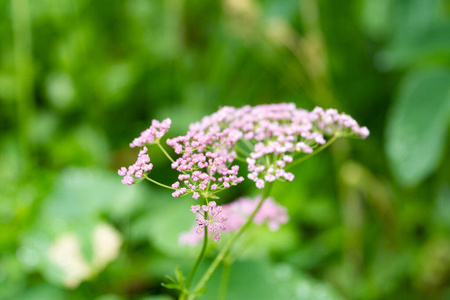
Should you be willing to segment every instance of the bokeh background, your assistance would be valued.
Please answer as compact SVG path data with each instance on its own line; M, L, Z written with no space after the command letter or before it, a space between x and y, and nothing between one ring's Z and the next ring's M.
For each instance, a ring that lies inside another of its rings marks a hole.
M108 300L137 299L172 299L175 294L159 285L179 265L186 272L199 249L177 246L178 233L192 226L189 198L173 199L169 192L145 182L131 187L122 185L116 169L133 163L138 152L127 144L155 119L172 118L171 136L183 134L190 123L216 111L221 106L289 102L310 110L317 105L345 111L372 131L367 140L339 140L327 150L295 168L295 182L275 184L273 198L289 209L290 221L275 233L263 226L252 228L234 250L224 270L219 269L202 299L216 299L221 273L230 272L227 299L450 299L450 158L449 143L450 99L450 1L440 0L223 0L219 1L147 0L8 0L0 1L0 299L85 299ZM154 175L167 184L175 177L160 151L153 151ZM222 196L223 204L243 195L257 195L253 184L242 184ZM210 248L210 257L218 250Z

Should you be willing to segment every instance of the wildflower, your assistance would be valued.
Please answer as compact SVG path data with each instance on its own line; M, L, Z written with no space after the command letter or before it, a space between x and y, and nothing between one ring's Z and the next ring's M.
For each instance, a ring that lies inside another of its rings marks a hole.
M204 227L206 227L208 231L214 234L212 240L216 241L220 240L220 233L217 232L218 228L225 232L226 228L224 223L228 218L222 214L222 206L217 206L216 201L212 201L205 205L201 206L199 205L191 206L191 212L199 216L196 219L197 227L194 228L194 231L200 238L204 231Z
M367 127L360 127L355 120L345 114L340 114L334 109L325 110L319 107L310 112L306 110L297 108L293 103L274 104L254 106L245 106L241 108L229 107L224 107L210 116L206 116L199 122L191 124L187 135L168 140L168 144L179 154L183 154L183 158L174 164L179 172L208 166L208 159L202 156L205 152L214 153L215 157L221 159L223 163L210 168L213 172L230 164L238 157L237 153L248 153L247 157L243 156L248 165L248 178L254 181L258 188L264 188L264 182L271 182L277 179L281 179L290 181L294 179L294 175L285 171L289 164L294 161L294 156L313 153L315 148L325 144L331 135L348 136L357 136L365 139L369 133ZM218 182L229 182L222 178ZM228 188L228 184L224 184L221 188ZM239 183L234 180L230 186Z
M236 107L223 107L211 115L203 117L202 121L191 124L186 135L167 139L167 143L179 156L170 166L179 172L178 181L171 186L176 190L172 195L177 198L186 193L187 188L195 200L201 196L212 197L218 192L236 185L243 181L244 177L238 175L239 167L233 163L238 158L247 161L248 178L255 182L257 188L264 188L266 182L281 180L293 181L295 175L286 171L290 164L294 163L296 157L312 153L319 147L326 144L332 136L353 136L365 138L370 134L366 127L362 127L350 116L333 109L314 108L311 112L300 108L291 103ZM161 122L153 120L152 125L130 144L131 147L141 146L147 143L155 143L167 132L171 124L170 118ZM147 157L141 157L141 165L131 166L127 169L122 168L117 172L122 176L130 175L122 181L129 184L145 175L153 166L146 161Z
M157 141L164 136L164 134L168 132L169 129L171 124L171 120L168 118L160 122L156 120L152 120L152 125L147 129L141 133L139 137L134 139L132 143L129 144L131 148L144 146L142 145L147 144L151 144Z
M253 199L242 197L229 204L223 205L221 214L227 216L223 222L226 227L226 232L232 232L237 231L244 225L248 218L256 208L262 197L257 197ZM281 225L286 223L289 219L286 208L278 204L271 198L267 198L263 203L261 207L254 217L253 222L258 225L266 223L271 231L277 231ZM189 231L181 233L179 239L179 244L193 246L202 239L203 231L197 226ZM191 206L191 211L197 214L201 209L201 205ZM197 225L199 225L199 223L196 219ZM204 224L203 218L201 223Z
M224 151L216 151L212 152L212 146L219 141L225 143L230 142L222 140L220 135L208 134L204 135L189 133L185 136L181 136L167 140L167 144L174 148L175 152L181 155L171 166L174 169L181 173L178 177L178 181L172 185L179 187L182 183L194 191L198 191L194 199L197 199L203 191L206 195L211 191L220 191L242 182L244 178L238 175L239 165L228 166L227 162L234 160L235 154Z
M150 157L147 153L148 150L147 147L143 147L143 149L139 151L138 157L135 163L127 168L121 167L118 171L119 175L123 176L122 184L132 185L135 179L140 179L144 176L144 172L152 171L153 165L150 161Z

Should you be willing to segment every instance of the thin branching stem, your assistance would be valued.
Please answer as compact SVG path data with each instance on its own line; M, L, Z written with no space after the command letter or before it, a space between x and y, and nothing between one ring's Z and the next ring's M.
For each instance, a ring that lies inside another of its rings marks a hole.
M290 168L317 154L326 148L334 142L338 137L337 135L333 135L327 142L316 149L315 150L314 152L303 156L295 160L291 163L285 168L286 170Z
M167 185L161 183L151 178L144 174L144 176L143 174L144 178L155 184L168 189L175 190L175 189Z
M263 195L258 205L253 212L249 217L246 222L240 229L228 242L225 246L219 253L207 270L194 289L194 293L189 295L189 300L193 300L201 289L203 288L214 272L223 260L227 255L232 245L243 233L250 225L252 222L254 217L259 210L262 205L264 201L269 195L272 187L272 183L267 183L263 193Z
M189 290L191 284L197 269L204 256L206 252L208 237L207 227L205 225L204 227L204 234L203 245L201 251L194 264L188 276L186 283L186 289Z
M161 150L169 160L170 160L173 164L174 160L162 146L159 141L156 143Z

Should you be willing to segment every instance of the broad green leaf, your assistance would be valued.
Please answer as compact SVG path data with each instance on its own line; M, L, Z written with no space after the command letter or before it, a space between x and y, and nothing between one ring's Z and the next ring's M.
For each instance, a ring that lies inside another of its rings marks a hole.
M442 157L445 145L446 132L450 115L450 69L436 68L417 71L408 75L401 84L399 92L387 121L385 149L394 175L400 184L404 186L412 186L420 182L437 168Z
M408 0L404 1L395 1L395 3L390 11L392 22L391 26L392 38L385 51L381 55L388 67L401 67L424 63L427 60L435 60L441 58L448 58L450 54L450 39L448 38L450 33L450 22L441 9L444 1L440 0Z

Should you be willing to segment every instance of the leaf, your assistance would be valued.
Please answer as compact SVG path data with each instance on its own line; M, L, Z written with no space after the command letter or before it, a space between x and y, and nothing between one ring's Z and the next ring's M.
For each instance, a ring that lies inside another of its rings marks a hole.
M380 56L388 68L395 67L405 67L425 62L423 60L429 60L433 61L447 59L450 54L450 39L448 38L450 33L450 24L440 8L442 1L438 0L410 0L406 1L396 1L392 2L390 11L391 17L390 31L392 34L392 38L385 50Z
M162 283L161 285L166 288L169 289L171 289L180 290L180 286L178 284L172 283Z
M176 278L178 282L180 285L180 286L184 287L184 277L180 268L181 267L177 267L175 271Z
M173 283L176 283L177 281L171 277L167 275L166 276L165 275L166 279Z
M399 92L387 121L385 149L394 175L399 183L406 187L417 184L434 171L438 166L444 151L446 134L450 113L450 69L436 68L417 71L408 75L401 84Z

